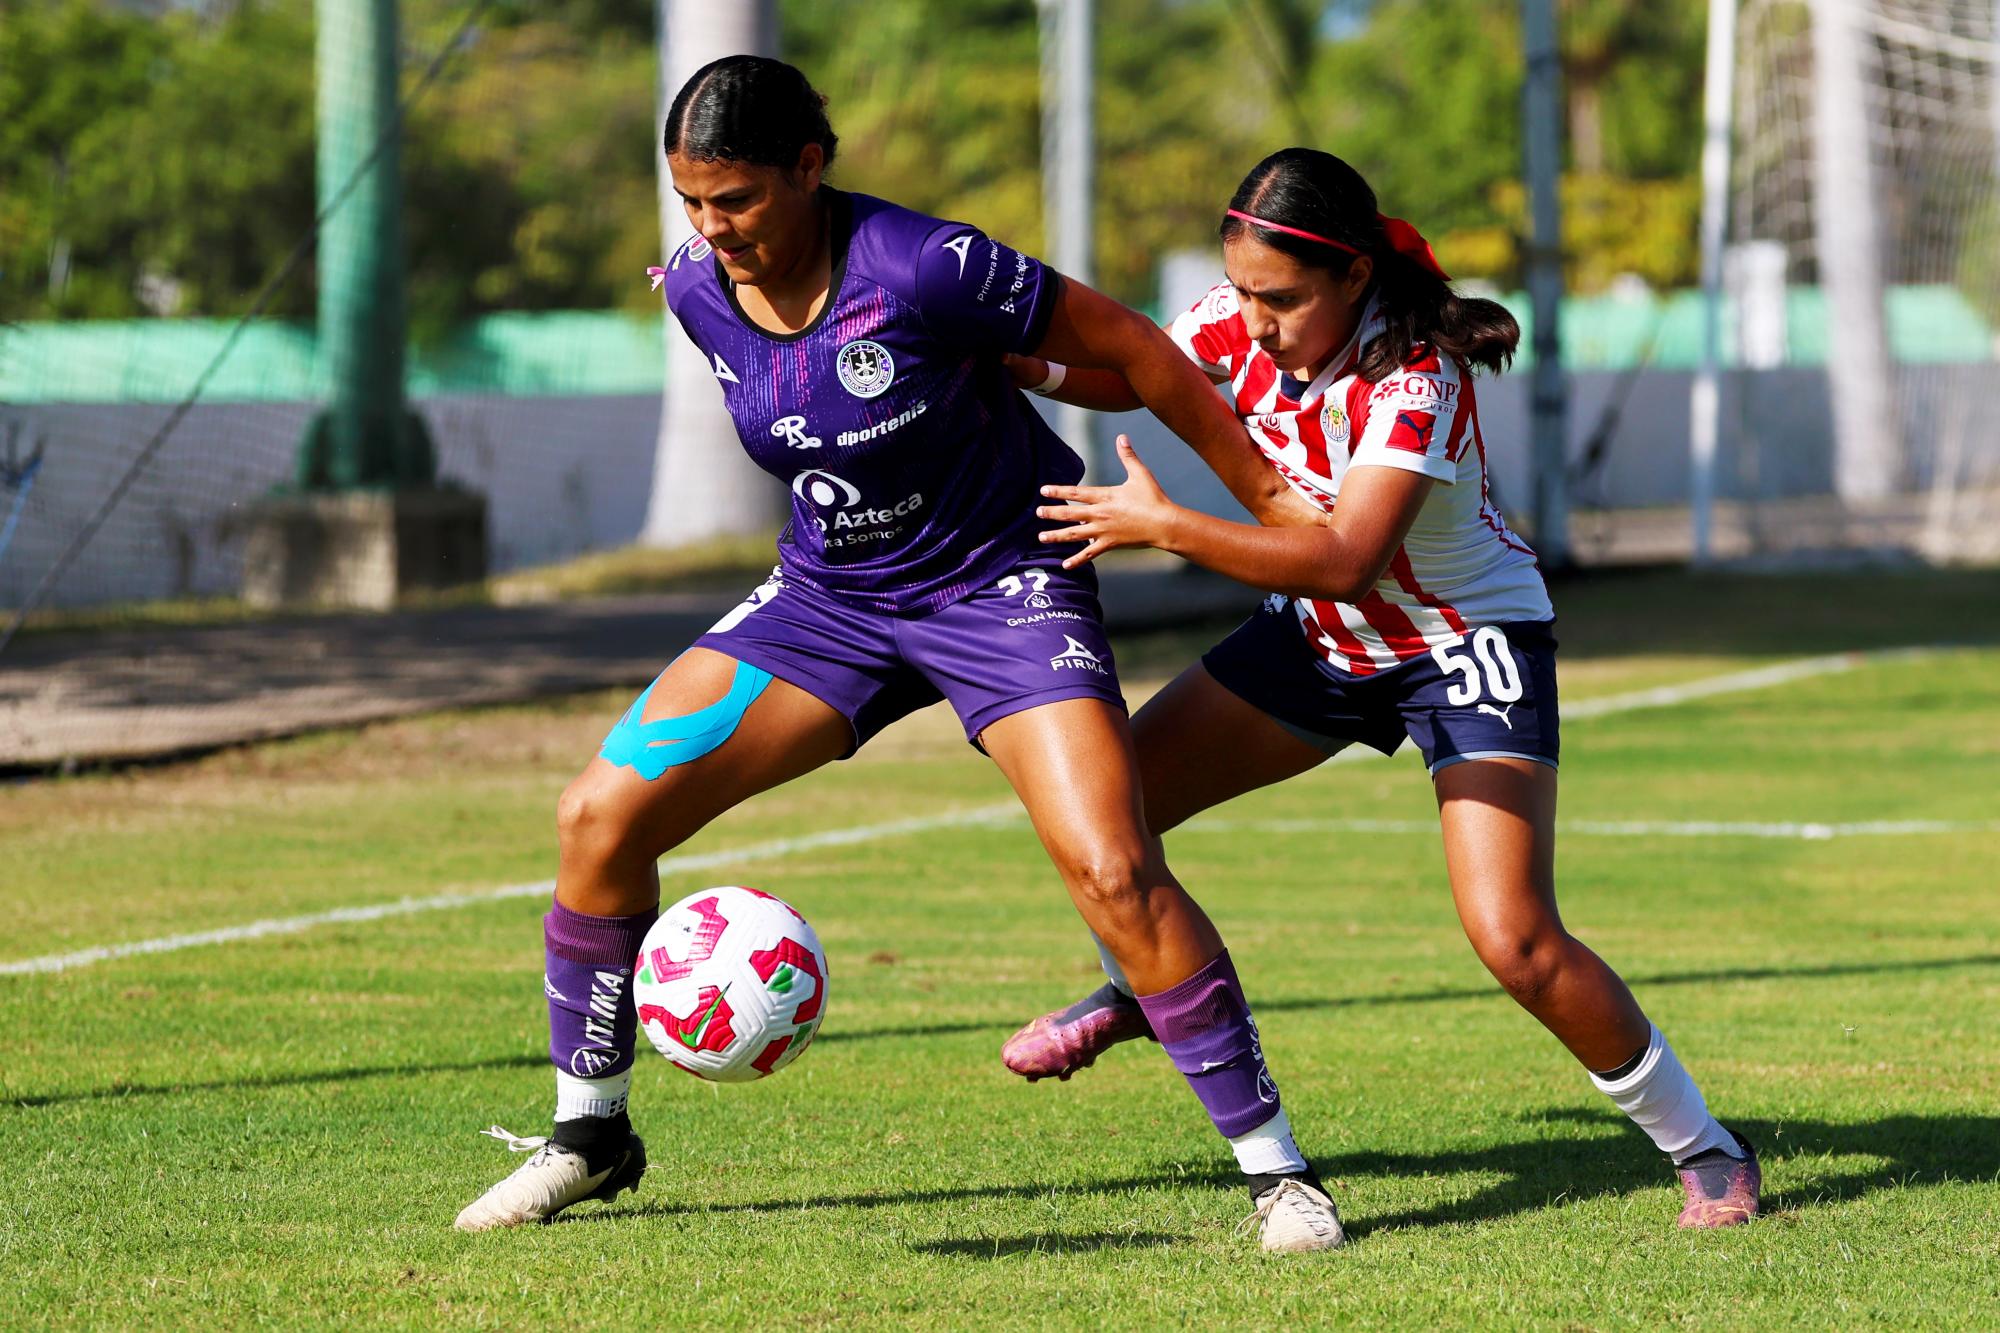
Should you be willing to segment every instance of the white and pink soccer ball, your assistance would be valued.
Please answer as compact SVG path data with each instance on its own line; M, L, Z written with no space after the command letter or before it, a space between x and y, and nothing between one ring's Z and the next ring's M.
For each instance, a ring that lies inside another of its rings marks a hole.
M644 940L636 963L634 993L640 1026L657 1050L679 1068L698 1077L719 1082L751 1081L775 1073L803 1053L824 1017L828 970L826 957L813 929L795 909L772 895L739 885L697 891L665 909Z

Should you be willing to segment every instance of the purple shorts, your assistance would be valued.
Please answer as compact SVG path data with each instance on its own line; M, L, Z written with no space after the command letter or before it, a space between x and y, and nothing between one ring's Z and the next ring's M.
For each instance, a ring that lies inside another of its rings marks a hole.
M898 616L856 608L775 568L770 578L694 644L762 669L822 700L850 720L856 749L893 721L942 700L950 701L973 745L992 722L1035 706L1075 698L1097 698L1125 710L1102 617L1094 570L1025 563L989 586L933 613Z

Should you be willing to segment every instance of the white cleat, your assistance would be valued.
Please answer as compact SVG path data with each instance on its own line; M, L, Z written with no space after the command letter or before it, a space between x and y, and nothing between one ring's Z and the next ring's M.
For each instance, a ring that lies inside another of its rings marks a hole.
M529 1160L460 1212L454 1224L458 1230L470 1232L549 1221L569 1206L588 1200L610 1200L623 1190L635 1190L647 1166L643 1143L634 1133L621 1160L604 1171L591 1174L584 1156L539 1137L521 1138L496 1125L481 1132L506 1143L510 1151L533 1153Z
M1345 1235L1332 1200L1325 1192L1297 1178L1289 1177L1257 1198L1254 1212L1245 1220L1244 1229L1257 1225L1262 1249L1274 1253L1300 1253L1334 1249L1344 1244Z

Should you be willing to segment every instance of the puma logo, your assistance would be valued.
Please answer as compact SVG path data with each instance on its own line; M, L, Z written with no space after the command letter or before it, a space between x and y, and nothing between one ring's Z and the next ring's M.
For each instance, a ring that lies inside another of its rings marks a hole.
M1476 712L1490 714L1498 718L1505 724L1511 733L1512 727L1509 715L1514 704L1510 704L1503 710L1486 703L1482 703L1477 706Z

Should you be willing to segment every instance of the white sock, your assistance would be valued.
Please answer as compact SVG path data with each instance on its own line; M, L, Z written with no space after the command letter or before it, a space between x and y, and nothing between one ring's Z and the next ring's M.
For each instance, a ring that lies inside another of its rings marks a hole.
M1235 1154L1240 1170L1247 1175L1291 1174L1306 1171L1307 1164L1296 1144L1286 1115L1282 1108L1270 1120L1252 1130L1228 1140Z
M1100 956L1102 967L1107 977L1116 988L1127 997L1135 997L1135 993L1120 966L1101 940L1092 931L1092 937Z
M1591 1081L1678 1164L1711 1148L1722 1148L1732 1156L1740 1156L1734 1137L1708 1112L1702 1094L1656 1026L1652 1028L1649 1044L1636 1070L1611 1082L1591 1073Z
M557 1095L554 1119L560 1121L589 1117L611 1118L626 1110L631 1079L631 1070L605 1078L589 1079L578 1077L556 1069Z

